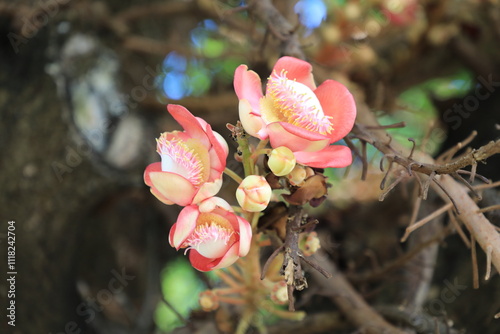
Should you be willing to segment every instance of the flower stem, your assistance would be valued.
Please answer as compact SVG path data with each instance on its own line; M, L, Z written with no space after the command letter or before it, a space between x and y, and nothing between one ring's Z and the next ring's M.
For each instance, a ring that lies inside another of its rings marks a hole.
M213 290L218 296L222 296L232 294L240 294L245 291L246 287L242 286L238 288L230 288L232 287L226 288L218 288Z
M224 171L224 173L230 177L232 179L239 184L241 183L243 179L232 170L226 167Z
M255 151L259 151L265 148L267 144L269 141L269 139L264 139L266 140L261 140L257 146ZM270 148L269 150L271 150Z
M303 320L306 315L306 313L302 311L290 312L291 311L282 310L277 308L269 302L267 302L262 304L262 307L269 312L283 319L293 320L298 321Z
M247 302L244 299L233 297L218 296L218 300L221 302L222 302L235 305L243 305Z
M251 223L252 229L254 232L257 231L257 225L260 217L260 213L258 212L256 212L251 214Z
M222 270L218 270L214 272L220 278L228 285L233 288L239 288L240 286L232 277L223 271Z
M239 148L242 154L242 159L245 175L245 177L254 174L254 162L252 158L252 154L250 150L248 139L247 135L239 135L237 138L237 142L239 146Z

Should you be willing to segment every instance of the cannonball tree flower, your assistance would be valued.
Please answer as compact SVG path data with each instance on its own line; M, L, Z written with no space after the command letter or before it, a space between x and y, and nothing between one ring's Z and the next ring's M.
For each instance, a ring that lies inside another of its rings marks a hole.
M145 169L144 180L147 185L151 187L151 192L161 201L166 204L177 204L183 206L197 203L218 193L222 185L222 175L225 168L228 154L228 145L222 136L212 130L210 125L202 119L194 116L183 106L169 104L167 109L176 121L183 127L185 131L164 132L157 141L157 151L161 157L161 162L152 163Z
M327 80L317 87L314 82L312 74L312 66L307 62L291 57L282 57L277 61L267 82L264 96L261 86L261 79L254 71L248 70L247 65L241 65L236 69L234 79L234 87L239 100L239 116L244 128L250 135L263 139L269 138L272 148L284 146L293 151L298 163L318 168L333 167L344 167L352 163L352 156L349 148L341 145L331 145L346 136L353 127L356 115L356 109L354 100L351 94L343 84L333 80Z
M169 234L169 244L178 250L185 247L189 254L189 259L193 267L201 271L208 271L227 267L234 263L237 259L246 255L250 249L252 230L248 221L236 215L230 205L224 200L218 197L211 197L196 205L190 205L183 208L179 214L177 221L172 227Z

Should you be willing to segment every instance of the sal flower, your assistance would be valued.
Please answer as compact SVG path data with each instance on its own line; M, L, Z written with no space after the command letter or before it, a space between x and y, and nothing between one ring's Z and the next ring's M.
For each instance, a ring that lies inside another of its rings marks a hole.
M170 245L178 250L185 247L189 254L189 259L193 267L201 271L208 271L227 267L234 263L238 258L247 255L251 244L252 230L250 224L244 219L236 215L229 204L223 199L216 197L212 197L202 202L198 205L190 205L185 207L180 213L177 221L172 227L170 231L169 238Z
M183 127L184 131L176 131L163 133L157 141L157 151L161 157L161 161L149 165L146 169L144 175L144 181L151 189L152 194L165 204L177 204L183 206L198 203L217 194L222 184L222 174L225 168L228 154L228 146L222 136L212 130L209 124L200 118L194 116L185 108L179 105L168 105L168 110L175 120Z
M253 71L248 70L247 65L241 65L235 70L234 87L239 100L239 116L244 128L250 135L263 139L269 138L272 148L283 146L288 147L294 154L297 162L301 164L319 168L332 167L344 167L352 163L352 156L349 148L339 145L330 145L346 136L353 127L356 115L356 109L354 100L351 94L343 84L333 80L327 80L317 88L314 82L311 65L307 62L291 57L282 57L276 62L263 95L260 77Z

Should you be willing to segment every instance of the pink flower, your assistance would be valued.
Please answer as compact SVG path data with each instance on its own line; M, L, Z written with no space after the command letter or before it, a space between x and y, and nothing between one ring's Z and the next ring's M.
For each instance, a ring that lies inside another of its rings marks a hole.
M207 198L216 195L222 186L222 174L225 168L228 154L228 146L222 136L212 130L209 124L200 118L194 116L184 107L172 104L167 107L169 112L185 131L163 132L157 142L157 151L161 157L161 161L149 165L146 169L144 175L144 182L151 187L152 194L165 204L177 204L183 206L198 203Z
M234 87L239 100L239 116L244 128L250 135L263 139L269 138L272 148L284 146L293 151L298 163L318 168L333 167L344 167L352 163L352 156L349 148L339 145L330 145L346 136L353 127L356 115L356 109L353 97L344 85L333 80L327 80L317 88L313 80L311 65L304 61L290 57L282 57L276 63L266 85L266 94L263 96L260 77L253 71L248 70L247 65L241 65L235 70Z
M247 255L250 247L252 232L250 224L244 219L234 214L230 205L223 199L216 197L212 197L202 202L198 205L190 205L185 207L180 213L177 221L172 227L170 231L169 238L170 245L178 250L185 247L189 252L189 259L193 267L201 271L209 271L215 269L223 268L231 265L240 257Z

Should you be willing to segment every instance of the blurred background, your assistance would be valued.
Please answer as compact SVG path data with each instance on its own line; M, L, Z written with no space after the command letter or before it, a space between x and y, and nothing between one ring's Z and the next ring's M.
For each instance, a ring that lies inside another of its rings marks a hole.
M9 326L2 310L1 333L232 333L238 312L228 308L211 314L199 311L197 292L218 284L215 277L194 271L185 257L168 246L168 232L181 208L160 204L141 180L145 166L158 160L155 140L161 132L179 129L165 110L168 103L179 103L206 120L227 139L233 153L236 147L224 125L238 121L237 99L231 84L235 67L245 63L265 80L277 58L293 53L287 47L293 41L313 67L318 84L329 77L342 82L354 91L356 100L369 106L383 126L404 121L407 127L389 130L394 139L410 149L409 137L414 138L420 150L435 156L478 130L471 146L476 148L499 137L500 111L500 2L496 0L277 0L273 1L163 0L0 0L0 249L2 268L7 268L7 222L15 221L16 245L16 327ZM500 287L498 275L484 283L484 255L479 251L480 289L472 289L470 251L456 233L443 232L450 223L442 217L408 243L398 242L410 218L414 195L412 183L404 183L379 203L381 174L378 165L382 154L368 146L368 155L372 163L366 181L360 181L361 165L357 159L350 169L326 170L332 184L327 203L312 213L321 220L318 228L325 252L370 303L380 306L380 313L418 333L500 333L500 322L492 317L500 310ZM356 331L338 315L331 298L315 287L312 277L308 289L298 295L298 307L312 315L337 314L336 323L318 321L316 327L293 324L295 333L352 333ZM258 16L257 4L272 5L290 24L286 35ZM395 269L378 276L361 275L372 269L391 263L417 246L424 250ZM397 305L413 305L435 326L417 329L407 315L397 313ZM500 180L500 159L493 157L477 171L491 180ZM281 333L287 328L279 320L264 314L270 333ZM235 184L226 179L220 196L233 203ZM499 193L493 190L483 195L484 206L500 203ZM1 308L6 309L8 285L5 279L0 280ZM423 211L431 212L442 204L431 195ZM443 236L429 247L420 247L427 236ZM238 172L242 170L229 154L228 166ZM498 210L488 214L492 223L499 224Z

